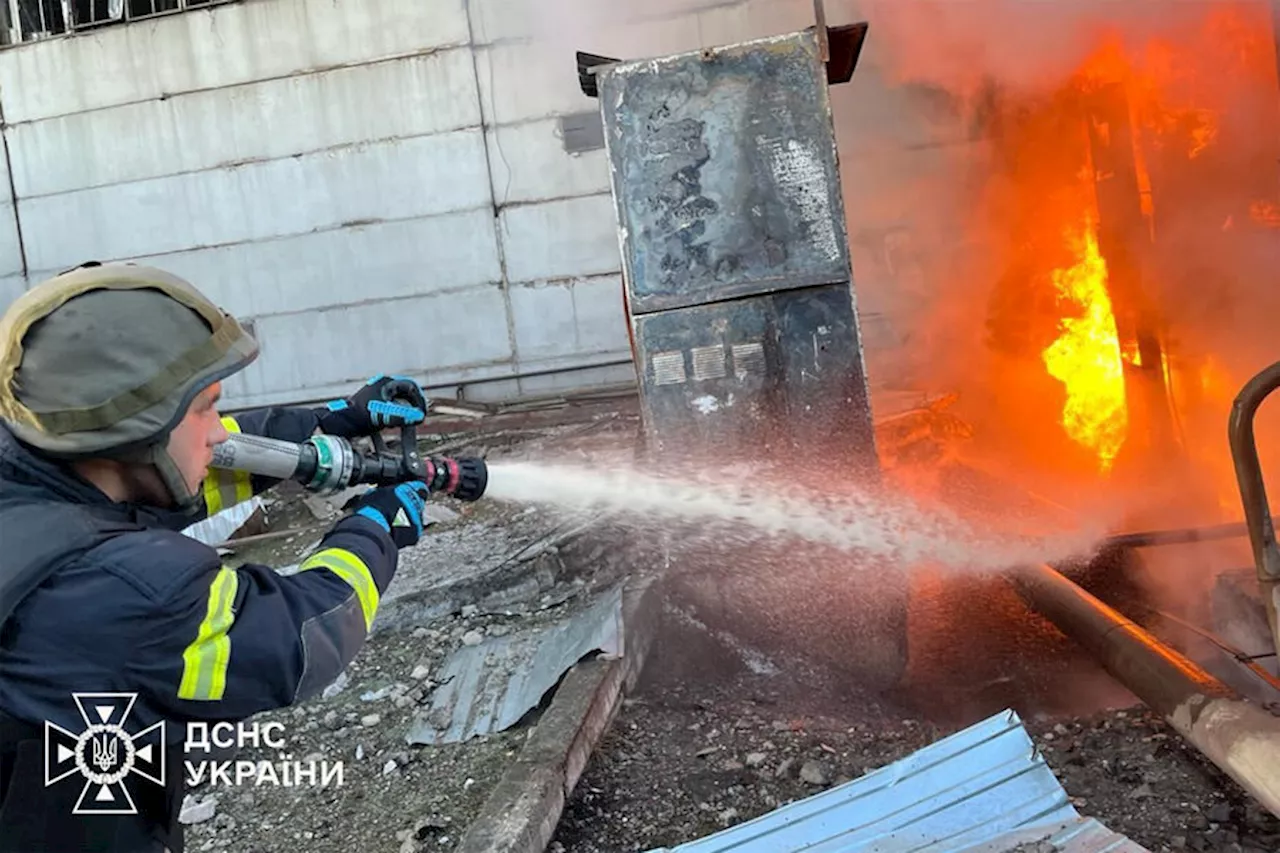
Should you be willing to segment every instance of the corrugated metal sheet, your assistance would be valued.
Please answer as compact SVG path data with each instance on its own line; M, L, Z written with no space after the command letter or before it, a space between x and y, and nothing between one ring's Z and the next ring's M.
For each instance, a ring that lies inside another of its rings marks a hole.
M649 853L788 853L802 850L808 853L992 853L1014 849L1019 843L1053 841L1055 851L1074 853L1142 853L1143 849L1108 831L1096 822L1084 821L1030 739L1015 711L1007 710L865 776L708 837L673 848L662 848Z
M502 731L518 722L560 679L565 672L586 655L596 650L615 655L623 653L622 586L611 589L590 607L549 628L485 639L480 645L460 648L447 662L441 674L442 684L434 693L431 706L415 718L408 735L408 743L432 745L457 742L488 733Z
M1150 853L1145 848L1122 835L1111 830L1093 818L1078 818L1046 837L1045 829L1028 829L1004 834L988 842L964 849L963 853L1005 853L1018 849L1019 845L1032 845L1032 853Z

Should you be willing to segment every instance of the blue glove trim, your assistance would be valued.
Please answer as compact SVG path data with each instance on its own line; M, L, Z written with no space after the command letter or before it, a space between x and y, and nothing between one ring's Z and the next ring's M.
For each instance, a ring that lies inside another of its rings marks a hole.
M390 527L389 523L383 515L371 506L366 506L357 510L356 514L370 519L375 522L387 532L390 533Z
M368 410L371 420L375 426L382 427L404 424L410 425L420 423L425 419L425 413L415 407L381 401L371 401L368 405Z
M345 400L335 400L326 404L326 407L331 411L340 411L349 407L349 403Z
M415 486L422 489L426 484L418 483L402 483L395 488L395 492L406 510L419 536L423 533L422 512L425 505L425 501Z

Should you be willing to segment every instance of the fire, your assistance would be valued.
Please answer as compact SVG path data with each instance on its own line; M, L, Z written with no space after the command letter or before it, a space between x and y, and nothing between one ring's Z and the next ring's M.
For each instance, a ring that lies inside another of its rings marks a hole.
M947 24L926 26L909 4L887 4L901 28L886 63L903 83L927 84L952 96L938 122L955 122L954 150L929 161L929 175L920 177L913 158L901 168L912 199L940 199L941 205L922 204L919 229L939 234L922 289L937 285L939 307L929 306L937 337L919 336L931 351L911 358L936 365L939 385L961 391L974 432L971 455L1005 459L1017 476L1059 496L1141 494L1154 477L1220 465L1232 475L1224 428L1236 377L1209 395L1196 381L1202 361L1217 354L1237 372L1276 356L1267 321L1280 297L1268 281L1275 253L1266 230L1280 228L1280 193L1270 191L1280 113L1275 107L1277 73L1271 5L1251 0L1151 4L1151 14L1138 13L1134 4L1024 4L1007 0L978 0L965 4L925 4ZM896 222L908 201L894 197L882 204ZM948 324L955 319L982 332L965 339Z
M1252 219L1259 224L1271 228L1280 228L1280 206L1266 200L1259 200L1252 203L1250 207L1250 214Z
M1079 232L1066 235L1077 259L1073 266L1053 271L1052 278L1059 300L1074 304L1079 313L1061 319L1059 337L1042 354L1048 372L1065 386L1067 398L1062 411L1062 424L1070 438L1097 454L1102 472L1108 471L1124 441L1127 428L1127 413L1122 352L1107 286L1107 266L1099 251L1093 222L1087 221Z

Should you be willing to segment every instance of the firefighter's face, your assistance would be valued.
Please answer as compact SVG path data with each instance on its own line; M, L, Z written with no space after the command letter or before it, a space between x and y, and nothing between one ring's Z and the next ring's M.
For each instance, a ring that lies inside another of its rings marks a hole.
M228 432L222 423L217 407L221 394L221 383L215 383L195 398L184 418L171 434L168 450L182 474L187 486L193 491L197 490L204 479L213 457L213 448L228 438Z

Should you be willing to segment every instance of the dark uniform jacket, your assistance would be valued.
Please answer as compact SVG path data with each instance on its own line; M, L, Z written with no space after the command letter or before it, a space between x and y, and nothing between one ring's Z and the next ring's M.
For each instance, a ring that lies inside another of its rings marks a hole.
M370 520L352 514L337 523L295 574L284 576L264 565L224 566L216 550L180 532L193 522L253 496L277 482L237 473L212 471L204 487L205 509L197 519L114 502L71 470L36 454L0 423L0 851L182 850L183 843L176 817L185 784L184 761L208 761L207 754L183 750L189 723L224 730L256 713L305 701L334 680L359 651L397 566L397 550L388 533ZM135 766L160 779L157 752L164 755L164 788L133 773L117 784L102 773L94 784L96 740L109 747L104 735L77 742L90 724L118 724L132 737L163 721L166 748L137 752ZM299 442L314 432L318 418L310 409L266 409L224 421L229 429ZM136 814L76 814L77 808L120 799L121 783ZM72 694L117 694L116 698L78 697ZM80 742L83 768L75 762Z

